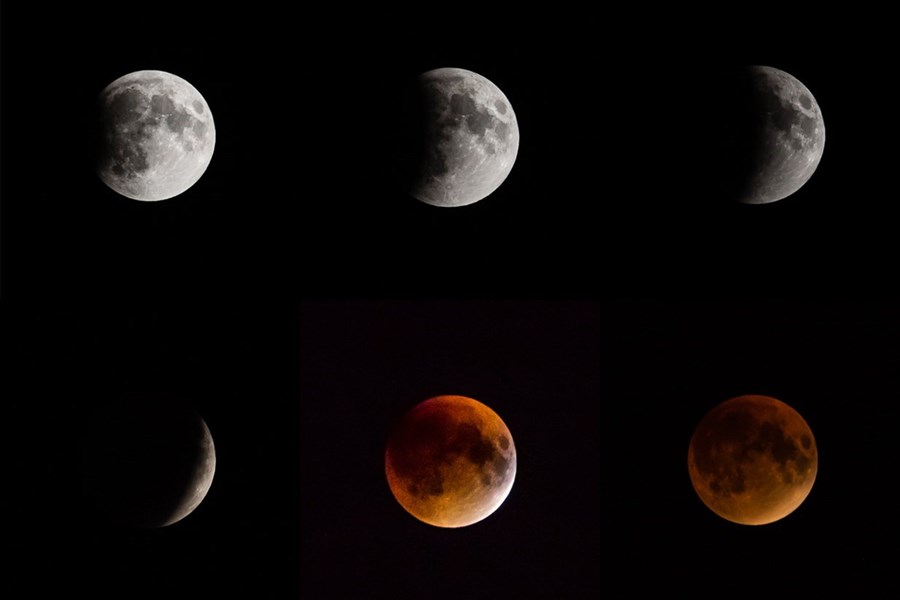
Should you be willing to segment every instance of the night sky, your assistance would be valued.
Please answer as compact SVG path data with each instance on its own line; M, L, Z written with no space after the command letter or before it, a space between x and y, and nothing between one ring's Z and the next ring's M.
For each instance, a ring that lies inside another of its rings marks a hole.
M900 300L893 276L899 249L890 181L896 152L885 75L891 67L885 16L854 11L815 17L736 8L722 14L554 8L549 13L436 15L249 7L234 13L197 3L161 14L4 7L2 18L2 283L7 421L11 563L2 589L128 597L136 589L173 596L228 593L260 598L623 597L663 589L696 597L876 589L890 582L890 541L896 534L891 485L900 389ZM80 502L71 458L79 427L91 409L137 387L171 390L195 406L210 426L219 457L212 489L195 513L170 528L124 532L93 522ZM446 66L467 68L488 77L506 94L518 118L522 143L511 176L493 195L470 207L443 210L418 203L395 186L391 160L399 134L399 90L421 71ZM492 407L509 426L518 451L517 483L497 513L468 528L446 531L417 522L392 498L383 473L384 444L392 424L413 405L439 393L469 395ZM811 494L794 514L770 526L740 527L716 517L696 497L686 471L687 445L695 425L713 405L740 394L770 394L797 409L816 435L821 468ZM747 64L773 65L799 78L814 93L826 121L825 155L812 179L795 195L766 207L719 203L708 189L710 115L722 115L715 87L721 72ZM95 97L112 79L140 69L163 69L185 78L203 94L215 118L218 144L206 175L183 195L156 204L131 201L108 190L91 169L92 109Z

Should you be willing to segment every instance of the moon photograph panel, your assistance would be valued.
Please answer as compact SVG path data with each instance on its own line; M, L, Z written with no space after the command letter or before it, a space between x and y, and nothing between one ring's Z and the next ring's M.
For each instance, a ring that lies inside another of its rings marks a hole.
M421 403L404 416L390 435L385 456L385 469L390 489L402 507L418 519L432 525L451 528L467 526L482 520L494 512L508 496L516 476L516 453L511 434L499 416L485 405L473 399L461 396L438 396Z
M202 96L190 83L175 75L162 71L146 70L127 74L110 83L100 94L101 150L97 167L100 178L113 190L131 199L146 201L164 200L181 194L197 182L207 169L215 147L216 133L211 111Z
M813 175L822 157L825 139L825 129L821 111L813 95L806 86L790 74L775 68L763 66L755 66L750 69L754 92L757 96L763 120L760 130L758 162L741 201L752 204L770 203L785 198L800 189Z
M85 497L101 516L114 525L144 528L164 527L180 521L192 513L205 498L212 484L216 466L216 454L212 436L206 422L191 409L179 403L158 397L137 395L103 407L92 416L84 432L81 453L82 486Z
M800 415L785 403L771 397L749 395L731 399L714 408L701 421L690 440L688 462L690 478L699 497L713 512L732 522L751 525L768 524L786 517L800 506L809 494L815 481L818 464L817 447L811 429Z
M442 207L456 207L472 204L490 195L505 181L512 169L519 148L519 130L515 114L509 100L497 86L482 75L461 68L440 68L425 72L419 78L420 121L418 125L421 148L412 172L411 194L426 204Z
M727 70L717 74L718 99L710 108L710 114L704 117L712 128L713 148L704 164L715 182L716 192L721 199L744 204L768 204L784 199L800 190L813 176L822 158L825 144L825 127L822 111L813 93L793 75L773 67L756 65Z

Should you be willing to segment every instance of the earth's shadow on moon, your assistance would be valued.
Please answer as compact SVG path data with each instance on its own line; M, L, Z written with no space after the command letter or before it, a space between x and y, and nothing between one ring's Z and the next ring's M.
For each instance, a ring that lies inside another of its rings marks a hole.
M420 173L423 158L426 154L428 145L427 133L428 113L427 97L417 74L411 74L398 83L393 104L396 114L395 127L391 129L387 144L388 150L384 156L387 178L385 182L399 195L404 196L404 202L410 206L423 205L411 195L412 187Z
M130 392L114 400L97 405L85 418L77 435L77 458L73 465L80 483L80 500L84 517L113 528L145 529L170 525L189 516L202 501L208 490L195 497L195 488L206 488L212 481L215 462L215 452L211 435L203 419L187 400L166 394L139 392Z
M766 78L765 72L779 70L751 65L710 65L702 71L703 87L680 86L672 103L678 120L673 151L679 201L673 204L703 211L714 210L719 207L742 211L751 204L776 204L789 201L803 186L790 192L786 183L775 180L775 175L790 176L795 167L786 163L787 158L778 154L782 147L775 138L776 131L790 131L792 126L805 127L804 116L795 107L785 106L784 101L774 90L772 80ZM795 79L792 74L787 73L788 79ZM808 152L805 148L795 152Z

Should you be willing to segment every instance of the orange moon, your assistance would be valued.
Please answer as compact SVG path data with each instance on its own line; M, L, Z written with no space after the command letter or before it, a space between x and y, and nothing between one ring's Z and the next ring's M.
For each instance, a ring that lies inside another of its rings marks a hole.
M438 527L455 528L471 525L488 517L503 503L510 491L516 475L516 451L509 429L495 412L480 402L464 396L446 395L432 398L420 403L403 416L390 435L385 452L385 470L390 489L402 507L419 520Z
M810 428L800 414L783 402L767 396L749 395L733 398L713 408L699 423L690 442L688 456L689 474L694 487L701 500L715 513L725 519L739 524L762 525L782 519L797 509L811 491L816 477L818 460L816 443Z

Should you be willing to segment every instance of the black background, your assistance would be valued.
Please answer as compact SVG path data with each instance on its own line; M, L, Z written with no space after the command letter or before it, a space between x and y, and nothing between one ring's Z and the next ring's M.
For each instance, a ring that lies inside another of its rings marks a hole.
M723 12L547 8L449 7L436 14L334 8L302 10L261 4L235 11L198 4L157 9L2 9L2 281L10 418L14 561L4 585L120 596L124 585L158 593L239 592L260 597L432 597L538 593L567 597L664 589L708 596L730 590L882 585L890 555L875 549L895 534L888 483L896 454L890 429L896 418L898 314L893 279L897 247L889 183L895 151L891 135L887 18L858 10L813 15L739 4ZM176 388L200 408L215 438L219 460L211 493L194 515L153 533L112 531L82 520L66 464L74 428L90 406L150 382ZM393 187L389 152L397 135L397 89L421 71L442 66L466 67L493 80L509 98L520 124L521 144L515 168L495 194L457 211L425 206ZM381 452L389 424L415 403L437 393L466 393L492 406L509 425L519 452L519 475L510 497L494 516L471 528L449 532L421 525L398 508L385 485ZM692 492L684 464L691 429L710 406L740 393L772 394L800 410L820 443L821 469L812 494L796 513L772 527L740 528L710 514ZM720 71L744 64L768 64L795 74L814 93L826 120L826 149L816 174L798 193L769 206L723 204L708 194L709 126ZM90 168L91 111L96 94L114 78L138 69L166 69L189 80L204 95L216 120L217 146L209 170L190 191L162 203L132 202L107 189Z

